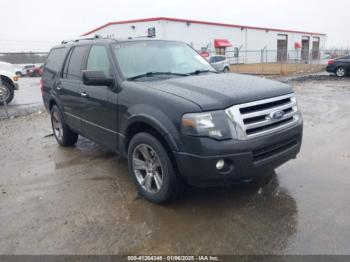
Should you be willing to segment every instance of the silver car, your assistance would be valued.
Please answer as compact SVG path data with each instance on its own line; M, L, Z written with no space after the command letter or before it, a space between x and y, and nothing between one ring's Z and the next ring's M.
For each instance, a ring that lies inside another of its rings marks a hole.
M227 73L230 71L230 65L229 60L225 57L227 56L221 55L210 56L209 62L217 71Z

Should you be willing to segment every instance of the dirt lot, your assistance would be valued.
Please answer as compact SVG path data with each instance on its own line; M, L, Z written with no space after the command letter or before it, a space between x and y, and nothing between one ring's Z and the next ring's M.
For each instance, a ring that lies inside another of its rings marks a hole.
M231 65L230 71L232 72L239 73L265 75L285 75L300 74L320 72L320 71L324 70L325 66L324 64L313 64L291 63L266 63L262 64L258 63L256 64L245 64Z
M128 174L126 161L85 139L80 139L77 146L71 149L59 148L51 135L48 114L42 113L0 122L0 254L200 254L350 254L350 131L350 79L338 81L310 81L293 83L305 121L305 130L302 151L298 158L277 169L268 183L256 183L209 189L188 189L177 202L164 206L157 206L139 198Z

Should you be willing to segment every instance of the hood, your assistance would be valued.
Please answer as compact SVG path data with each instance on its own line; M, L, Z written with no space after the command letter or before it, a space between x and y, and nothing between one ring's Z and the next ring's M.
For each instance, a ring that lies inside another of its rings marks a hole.
M14 65L13 65L9 63L0 61L0 72L2 72L2 74L13 75L15 71Z
M178 96L197 104L204 110L214 110L225 109L234 105L283 95L288 94L293 92L289 86L279 82L252 76L229 73L230 74L212 74L175 78L162 81L148 81L142 82L142 84L155 89Z

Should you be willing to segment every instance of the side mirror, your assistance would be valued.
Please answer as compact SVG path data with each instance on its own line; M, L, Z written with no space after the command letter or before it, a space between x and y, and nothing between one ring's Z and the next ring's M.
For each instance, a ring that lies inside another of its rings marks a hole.
M84 85L104 86L109 86L109 87L113 86L114 82L114 79L110 77L106 77L104 72L102 71L89 70L85 70L84 72L83 70L82 76Z

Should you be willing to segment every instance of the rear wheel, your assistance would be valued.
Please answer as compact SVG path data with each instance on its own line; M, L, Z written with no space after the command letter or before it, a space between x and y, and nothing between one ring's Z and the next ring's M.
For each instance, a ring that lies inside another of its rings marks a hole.
M54 105L51 110L51 120L53 132L56 139L59 145L66 147L75 145L78 139L78 134L71 130L64 122L61 111L59 109L56 105Z
M13 99L14 97L14 90L11 84L7 81L2 81L2 85L0 82L0 105L3 105L5 100L8 105Z
M342 67L338 67L336 71L336 75L339 77L344 77L347 73L346 68Z
M231 70L227 67L225 67L223 71L225 73L231 72L229 71Z
M180 187L180 182L173 166L173 164L162 144L153 136L147 133L139 133L134 136L130 142L128 150L128 159L129 171L133 177L138 190L141 195L148 200L155 203L163 203L174 199L178 194Z

